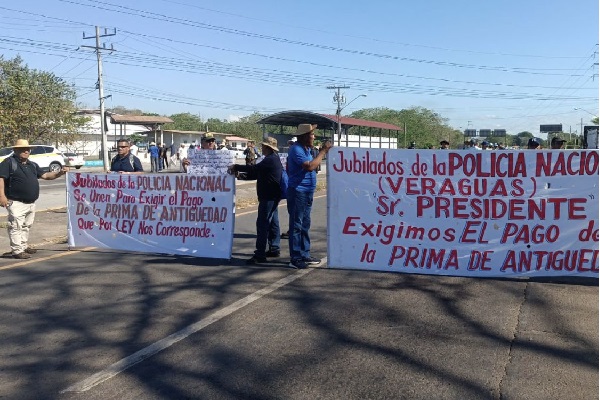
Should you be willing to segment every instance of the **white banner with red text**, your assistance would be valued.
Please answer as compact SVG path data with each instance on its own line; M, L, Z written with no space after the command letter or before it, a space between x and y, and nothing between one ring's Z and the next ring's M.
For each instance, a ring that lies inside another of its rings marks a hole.
M185 255L197 257L219 258L230 259L232 250L234 223L234 203L235 183L232 175L150 174L102 174L69 172L67 178L68 242L71 247L90 246L131 251Z
M598 215L598 170L599 156L597 150L510 151L391 150L347 148L333 148L328 155L328 267L426 274L483 277L534 277L567 276L598 277L599 220Z

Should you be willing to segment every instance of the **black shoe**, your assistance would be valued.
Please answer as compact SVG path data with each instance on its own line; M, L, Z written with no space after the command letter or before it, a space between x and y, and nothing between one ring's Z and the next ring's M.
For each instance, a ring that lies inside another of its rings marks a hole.
M300 259L298 260L291 260L289 264L290 269L291 268L298 269L305 269L309 266L308 265L304 260Z
M30 259L31 257L31 255L24 252L20 252L22 253L17 253L12 255L13 258L18 259Z
M259 257L253 256L253 257L247 260L246 263L248 265L252 265L257 264L266 263L267 261L266 257Z
M274 251L270 250L265 253L266 258L267 257L280 257L280 251Z
M309 258L303 258L303 260L306 264L311 265L317 265L321 264L321 259L316 258L312 257L307 257Z
M289 231L285 233L283 233L279 236L283 239L288 239L289 237Z
M29 247L28 246L25 250L24 249L25 253L29 254L33 254L37 253L37 249Z

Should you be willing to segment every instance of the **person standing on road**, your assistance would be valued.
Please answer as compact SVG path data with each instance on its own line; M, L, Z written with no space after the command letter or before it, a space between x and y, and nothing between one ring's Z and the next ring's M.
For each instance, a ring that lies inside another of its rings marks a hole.
M161 147L159 148L160 152L160 156L159 165L161 166L161 170L165 170L168 169L169 165L168 158L168 148L166 144L167 143L162 143Z
M557 136L554 136L551 142L551 149L564 149L564 145L565 145L566 142L567 141L562 139Z
M159 156L160 151L155 142L151 142L148 150L150 154L151 166L151 172L158 172L162 169L160 169Z
M245 161L247 166L256 164L256 160L258 156L255 146L254 141L249 141L247 146L243 153L245 157Z
M466 142L466 145L465 150L474 151L478 151L482 150L474 139L470 139L470 140Z
M53 180L63 175L70 170L65 166L58 172L43 172L37 164L29 160L31 149L27 140L23 139L18 139L13 147L13 155L3 160L0 164L0 207L6 207L8 214L8 225L7 229L10 243L11 251L3 254L4 257L12 257L18 259L29 259L37 250L28 246L29 232L35 217L35 202L39 197L40 188L38 179Z
M277 140L269 136L262 144L262 153L265 157L261 162L251 165L240 165L234 164L229 167L230 173L245 172L248 180L257 179L257 196L259 201L256 225L257 235L254 256L247 260L246 264L258 264L266 262L268 257L280 257L280 233L278 207L281 197L280 181L283 169L278 153ZM268 252L266 250L268 244Z
M138 155L139 149L135 142L131 142L131 141L129 142L130 146L130 150L131 154L132 154L137 157Z
M143 173L143 168L140 159L130 151L129 142L127 139L119 139L117 143L117 155L112 158L110 166L110 172L117 172L123 174L139 174Z
M298 138L297 143L289 148L287 163L287 167L289 179L287 198L290 231L289 240L290 255L291 259L289 266L293 268L304 269L309 265L319 265L321 260L310 256L310 240L309 233L311 222L311 212L316 184L316 171L324 157L332 146L331 141L326 140L314 159L311 152L314 142L316 125L308 124L300 124L294 136Z
M541 149L541 145L540 144L537 140L536 138L530 138L528 141L527 145L527 149L534 150L539 150Z

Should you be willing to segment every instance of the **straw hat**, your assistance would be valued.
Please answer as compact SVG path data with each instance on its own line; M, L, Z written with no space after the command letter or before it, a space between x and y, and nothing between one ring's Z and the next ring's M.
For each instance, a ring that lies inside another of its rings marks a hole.
M297 130L293 135L295 136L299 136L304 134L309 133L313 131L317 128L317 125L315 124L299 124Z
M277 146L277 141L276 139L271 137L267 137L266 141L262 142L262 145L265 146L269 147L274 150L274 151L279 152L279 150Z
M30 146L28 140L24 139L17 139L14 146L11 147L14 148L30 148Z

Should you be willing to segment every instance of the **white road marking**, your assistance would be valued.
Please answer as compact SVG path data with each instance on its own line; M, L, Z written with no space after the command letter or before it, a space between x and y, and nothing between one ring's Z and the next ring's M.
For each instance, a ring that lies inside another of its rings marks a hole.
M257 291L245 297L201 320L140 350L133 354L116 362L105 369L61 391L60 393L73 392L84 392L109 379L138 363L150 357L210 325L259 299L284 286L307 274L314 269L299 270L295 273L285 277L263 289Z

